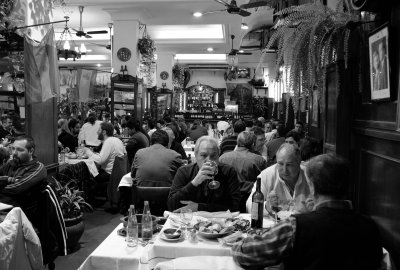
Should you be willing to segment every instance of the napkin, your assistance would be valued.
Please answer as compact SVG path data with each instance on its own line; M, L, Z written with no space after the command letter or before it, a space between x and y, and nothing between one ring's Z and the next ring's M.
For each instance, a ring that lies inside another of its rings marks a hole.
M2 203L0 203L0 211L4 210L8 210L13 208L13 206L8 204Z

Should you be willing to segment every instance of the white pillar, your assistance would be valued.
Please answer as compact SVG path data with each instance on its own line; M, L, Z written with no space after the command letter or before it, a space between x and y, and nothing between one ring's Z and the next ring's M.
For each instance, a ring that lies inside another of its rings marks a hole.
M131 9L106 9L110 14L113 21L114 33L113 39L112 54L112 66L115 73L120 73L121 66L127 66L128 73L124 73L134 76L137 76L139 72L139 62L140 62L138 49L137 48L137 43L140 36L139 28L140 16L141 11L138 9L133 10ZM131 56L129 60L125 62L120 60L117 56L118 52L122 48L127 48L131 51Z
M161 88L163 83L166 83L166 88L173 90L172 81L172 70L174 63L173 53L169 52L160 52L158 53L157 54L157 70L156 74L157 88ZM162 71L166 71L169 75L167 79L163 80L160 76L161 72L164 72Z

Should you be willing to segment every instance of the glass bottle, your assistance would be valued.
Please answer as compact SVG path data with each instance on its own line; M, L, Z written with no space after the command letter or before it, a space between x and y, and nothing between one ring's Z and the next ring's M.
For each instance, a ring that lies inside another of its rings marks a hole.
M144 201L144 205L142 219L141 221L142 225L142 239L145 241L151 240L153 235L153 227L151 214L150 210L149 203L148 201Z
M264 196L262 192L261 191L261 178L257 176L256 189L252 197L251 218L251 227L254 228L262 228L263 224L263 216Z
M128 221L126 231L127 229L126 238L127 246L130 247L136 247L138 242L138 224L134 205L131 205L129 211Z

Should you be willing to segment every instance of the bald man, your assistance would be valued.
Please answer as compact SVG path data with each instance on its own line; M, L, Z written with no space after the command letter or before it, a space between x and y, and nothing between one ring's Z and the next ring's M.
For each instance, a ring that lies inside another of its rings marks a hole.
M307 212L312 208L312 202L309 185L305 178L304 167L300 167L301 159L300 151L297 146L287 143L283 143L276 153L277 163L269 167L260 173L259 177L261 177L261 191L266 199L264 215L271 213L273 208L281 210L291 211L296 213ZM246 208L249 213L251 211L252 195L255 191L257 185L254 185L251 193L246 203Z

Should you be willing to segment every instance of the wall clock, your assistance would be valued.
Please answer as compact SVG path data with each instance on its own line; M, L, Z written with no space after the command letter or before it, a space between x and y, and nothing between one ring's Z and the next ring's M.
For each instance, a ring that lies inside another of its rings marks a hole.
M160 74L160 78L163 80L167 80L169 76L168 72L164 71L163 70Z
M117 56L120 61L124 62L128 61L131 57L131 53L130 49L126 48L127 47L124 47L120 48L117 52Z

